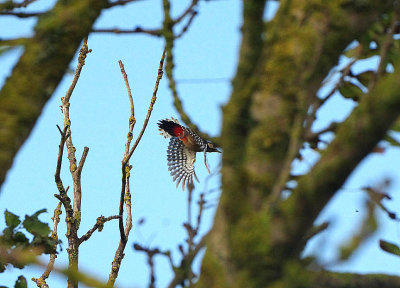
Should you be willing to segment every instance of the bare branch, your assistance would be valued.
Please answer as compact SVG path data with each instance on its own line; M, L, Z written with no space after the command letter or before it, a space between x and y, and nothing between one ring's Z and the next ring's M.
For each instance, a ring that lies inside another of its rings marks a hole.
M36 12L26 13L22 12L4 11L0 11L0 15L4 15L13 16L20 18L26 18L39 16L45 13L43 12Z
M141 1L142 0L117 0L119 1L110 2L106 8L110 8L118 6L122 6L130 3Z
M129 164L129 160L139 143L144 133L151 115L157 96L158 86L163 74L163 65L165 57L165 51L164 51L161 58L155 86L148 111L141 130L132 148L129 149L132 138L132 132L136 121L134 115L134 106L131 91L126 73L122 62L120 60L119 63L128 93L131 106L131 113L129 121L129 130L125 147L124 157L122 161L122 180L120 201L119 210L119 221L120 241L113 260L110 275L109 273L108 285L113 286L118 275L121 262L124 256L124 251L130 231L132 227L131 202L130 183L129 184L131 166ZM125 202L127 213L125 228L123 224L123 207Z
M368 90L370 91L375 85L379 77L382 76L385 71L387 63L387 56L390 49L393 43L393 36L398 25L399 13L397 9L394 9L394 13L391 25L386 33L386 35L383 41L381 49L380 57L380 61L376 72L373 76L368 86Z
M15 46L26 45L27 41L31 39L30 38L26 38L20 37L22 38L8 39L1 39L0 37L0 46Z
M83 67L85 64L85 60L88 54L92 52L92 50L88 48L87 42L87 38L83 39L83 44L79 54L78 63L74 76L73 80L64 98L63 99L63 103L68 103L70 99L77 82L80 76L81 71Z
M83 67L85 64L86 55L92 51L88 47L86 37L83 41L78 60L78 64L71 84L65 96L61 100L62 104L61 108L63 117L63 121L69 135L65 142L67 147L70 170L73 182L74 198L72 210L72 215L69 210L66 215L68 244L69 270L73 273L77 273L78 269L79 243L78 231L81 219L81 173L89 150L88 146L84 148L83 154L78 167L75 154L76 150L72 142L71 133L71 122L69 114L69 109L70 105L69 101L79 78ZM73 276L68 276L68 287L76 287L77 283Z
M93 29L92 32L99 33L104 33L125 34L133 34L140 33L147 34L152 36L161 37L163 33L162 29L146 29L139 26L133 29L111 28ZM172 21L173 26L179 23L189 15L191 15L186 25L182 29L180 33L173 38L180 38L188 29L197 13L194 9L197 4L198 4L199 0L193 0L192 2L182 14ZM120 0L122 1L111 2L108 7L114 7L120 5L124 5L129 3L139 1L137 0Z
M79 239L79 245L88 240L96 230L100 230L98 231L101 232L105 223L112 220L117 219L121 218L120 217L119 215L115 215L115 216L106 217L102 216L98 217L96 222L94 226L86 233L81 237Z
M336 84L325 97L321 99L317 98L316 99L315 103L312 104L311 110L308 116L306 117L305 122L305 126L304 130L306 134L312 134L311 129L312 123L313 125L315 118L316 120L316 114L321 106L325 104L335 93L344 83L346 75L347 77L351 72L351 67L357 62L358 58L362 51L362 47L360 46L358 50L356 51L356 55L341 71L341 75L339 79Z
M18 8L24 8L28 6L30 4L38 0L24 0L24 1L20 3L16 3L9 1L4 2L6 3L1 3L0 6L0 11L9 11Z
M74 217L78 222L78 226L79 228L81 205L81 173L89 148L85 147L82 157L78 167L75 153L76 149L72 142L72 138L71 136L67 139L66 144L68 152L68 157L70 164L70 171L73 179L74 195L74 203L73 207L74 213ZM79 79L82 69L85 64L85 60L87 56L92 50L88 48L87 41L87 37L83 41L82 47L79 54L78 63L72 82L66 94L62 99L62 110L64 125L68 127L68 131L71 135L71 121L69 115L69 108L70 104L69 102L75 87Z
M157 94L159 83L163 75L163 66L166 52L164 49L160 62L156 81L153 93L146 117L144 121L142 129L139 134L127 157L123 162L127 163L138 145L144 133L151 115L153 108L157 98Z
M66 140L70 135L71 134L67 133L68 129L68 125L65 126L63 132L57 124L57 127L61 135L61 140L59 146L59 150L56 168L55 179L57 186L60 181L61 181L60 176L62 162L62 158L64 147L65 142Z
M173 288L182 283L186 278L187 280L188 269L192 270L191 269L191 264L193 261L195 257L205 245L206 243L206 239L208 238L208 234L206 234L198 243L194 248L194 249L184 256L181 261L180 266L175 269L174 268L175 273L174 277L171 281L168 286L168 288Z
M56 253L52 253L51 255L50 253L50 258L47 266L46 269L40 278L32 278L32 280L36 283L38 287L48 287L47 283L46 285L46 280L49 276L52 271L54 266L55 260L57 258L57 254ZM57 241L58 240L57 229L60 219L59 215L63 214L62 213L61 208L61 202L59 202L55 210L52 218L53 222L53 230L51 236L51 237ZM56 251L57 242L54 246L54 251Z
M144 247L139 244L135 243L133 246L136 251L140 251L145 253L147 256L147 262L149 266L150 270L150 275L149 288L154 288L155 286L155 279L156 281L155 274L155 270L153 258L157 255L160 255L168 257L169 259L171 258L170 253L169 251L162 251L158 248L153 249Z
M84 147L84 150L80 161L77 169L77 173L81 174L83 167L84 164L89 151L89 148L88 147Z
M3 155L0 159L0 182L3 182L6 172L11 166L13 158L21 146L25 142L36 122L44 106L62 79L82 40L90 31L94 22L107 4L107 0L88 0L86 1L52 1L56 4L44 14L38 17L34 30L34 34L31 39L27 41L17 64L13 67L12 72L6 80L0 91L0 118L10 120L6 122L2 121L2 130L7 137L0 137L0 144ZM61 29L62 33L54 33L54 29ZM26 99L30 99L31 105L26 105ZM12 2L7 0L7 2L1 1L0 5ZM27 83L21 86L20 83Z
M69 126L65 126L63 131L61 131L60 127L57 125L58 130L60 131L61 137L57 162L55 176L55 181L60 194L56 194L54 195L63 205L66 211L66 215L72 216L72 210L71 201L67 194L68 188L68 186L66 190L64 187L61 179L60 176L63 152L66 139L69 137L69 133L67 133L68 127Z
M134 114L134 104L130 86L129 83L127 76L128 77L125 71L124 66L121 60L118 61L118 62L123 76L127 91L130 103L130 110L131 114L129 120L129 129L127 141L125 148L125 156L128 154L131 141L133 136L132 133L134 127L136 123L136 120Z
M164 35L166 43L166 56L167 60L165 70L169 83L169 88L171 91L174 101L173 103L175 108L179 114L182 121L190 127L193 130L197 131L201 137L207 139L211 139L219 147L218 139L214 139L207 134L203 132L201 132L198 126L192 122L189 116L184 109L181 99L178 94L177 87L173 72L174 68L174 60L172 51L174 44L174 38L173 27L177 22L171 18L170 11L170 4L169 0L163 0L164 14L164 20L163 25ZM192 3L198 1L192 1Z
M192 11L190 15L190 17L188 21L184 27L182 28L181 32L177 34L177 35L173 37L176 39L177 39L181 37L186 33L188 29L191 25L195 17L198 13L196 11Z
M329 226L329 222L323 222L322 224L315 226L309 231L305 237L305 241L307 241L309 240L321 232L326 230Z
M178 17L174 20L173 19L173 24L176 24L182 21L187 15L191 14L191 19L193 16L193 14L197 14L197 12L193 10L197 4L198 4L199 0L192 0L191 4L190 4L184 12Z
M119 211L119 228L121 240L121 243L126 243L127 234L130 229L126 232L124 228L123 221L123 210L125 199L125 194L128 190L129 193L129 172L131 168L128 163L122 165L122 183L120 200ZM119 60L119 65L123 76L127 91L130 104L130 109L129 128L128 130L127 141L125 145L124 159L128 155L129 151L130 144L132 140L133 135L133 131L136 121L134 114L134 104L132 95L127 75L125 71L124 66L121 60ZM127 207L127 213L130 213L130 204ZM127 215L127 226L130 221L131 223L131 218L128 219Z
M313 133L310 132L308 135L305 135L305 140L311 144L311 148L314 148L318 142L321 135L326 133L329 132L334 132L338 128L339 124L338 122L331 122L327 127L317 132Z
M133 29L112 28L93 29L92 32L97 33L105 33L124 34L148 34L152 36L161 37L163 32L159 29L146 29L141 27L137 27Z

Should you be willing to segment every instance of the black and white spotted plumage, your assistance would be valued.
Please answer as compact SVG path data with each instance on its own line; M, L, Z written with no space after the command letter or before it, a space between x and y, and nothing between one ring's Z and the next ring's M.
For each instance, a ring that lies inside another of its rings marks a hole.
M182 187L183 191L186 183L187 186L193 184L193 175L198 182L199 181L195 173L194 165L196 158L196 152L188 149L184 146L183 142L176 137L171 137L168 147L167 153L168 169L174 181L176 181L177 188L182 181Z
M168 119L160 120L158 124L159 128L160 134L166 138L170 138L170 140L167 151L167 160L170 173L176 183L177 188L181 182L182 184L182 189L193 184L193 177L199 182L195 172L194 164L196 159L196 152L204 152L204 159L207 170L210 172L206 160L206 152L221 152L215 148L211 142L203 139L192 130L179 124L178 120L173 118Z

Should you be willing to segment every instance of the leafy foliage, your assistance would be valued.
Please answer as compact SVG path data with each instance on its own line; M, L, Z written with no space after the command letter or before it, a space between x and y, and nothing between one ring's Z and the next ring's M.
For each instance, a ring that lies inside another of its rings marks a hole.
M27 281L25 277L21 275L22 276L19 276L16 282L14 287L17 288L27 288Z
M385 251L391 254L395 255L400 256L400 249L398 245L389 242L384 240L380 240L380 248Z
M20 217L7 210L4 213L6 225L7 227L2 231L2 235L0 235L0 248L3 254L11 256L17 253L24 253L36 255L55 253L56 247L59 241L54 239L49 235L51 231L47 223L44 223L38 219L40 214L46 212L46 208L36 212L30 216L25 214L25 218L21 225ZM27 264L21 259L15 259L12 261L0 258L0 273L4 271L7 265L10 264L17 268L22 269ZM20 279L18 280L15 287L25 287L22 280Z

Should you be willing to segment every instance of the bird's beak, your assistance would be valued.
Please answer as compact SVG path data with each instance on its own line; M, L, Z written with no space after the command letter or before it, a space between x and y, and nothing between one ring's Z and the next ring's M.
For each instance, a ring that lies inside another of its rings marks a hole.
M222 153L222 150L219 148L215 148L215 152Z

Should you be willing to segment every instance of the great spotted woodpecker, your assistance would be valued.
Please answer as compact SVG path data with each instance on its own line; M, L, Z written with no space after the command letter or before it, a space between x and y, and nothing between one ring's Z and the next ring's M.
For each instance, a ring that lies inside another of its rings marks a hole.
M157 123L159 128L160 134L166 138L170 138L170 140L167 151L167 159L170 173L176 183L177 188L182 181L182 189L185 190L185 184L188 186L193 183L193 175L198 182L199 182L195 172L194 165L196 158L196 152L203 152L205 165L209 173L211 173L207 165L206 152L217 152L221 153L221 151L214 146L211 142L202 138L189 128L180 125L179 121L171 117L171 119L165 119L161 120Z

